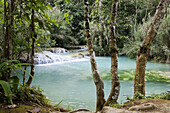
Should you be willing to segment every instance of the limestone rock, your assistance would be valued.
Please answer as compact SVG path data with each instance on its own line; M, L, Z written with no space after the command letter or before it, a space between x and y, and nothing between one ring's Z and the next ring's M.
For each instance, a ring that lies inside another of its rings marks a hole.
M155 107L157 106L152 103L146 103L141 105L130 107L129 110L132 111L141 111L139 110L143 111L148 110L152 110L158 107Z

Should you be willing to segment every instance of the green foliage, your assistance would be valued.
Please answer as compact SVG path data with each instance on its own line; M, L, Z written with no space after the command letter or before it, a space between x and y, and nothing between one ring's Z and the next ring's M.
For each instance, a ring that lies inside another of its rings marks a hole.
M170 100L170 91L165 92L160 94L152 94L151 97L148 98L157 99L163 99Z
M57 2L56 0L56 5L54 9L50 11L47 12L51 18L54 18L55 20L57 16L57 20L58 25L53 24L51 27L50 34L52 38L50 39L55 40L55 46L59 46L61 47L67 45L77 45L86 44L84 40L83 29L84 28L82 20L84 20L84 14L83 5L83 1L73 1L68 4L69 1L63 0L58 0Z
M134 99L138 100L141 99L145 99L146 97L142 94L138 92L137 91L134 95Z
M21 66L24 65L29 65L26 63L21 63L17 60L8 60L6 61L1 63L0 66L0 76L1 74L0 79L0 83L3 89L5 95L4 96L7 97L8 103L14 104L13 103L12 98L13 92L14 94L17 90L19 85L19 78L16 76L14 76L8 79L12 80L12 84L10 86L10 83L6 81L3 80L3 79L6 75L6 71L7 73L10 69L11 73L14 69L21 69L23 70ZM3 97L3 93L1 92L2 90L0 86L0 92L2 93L1 96ZM3 99L5 98L1 98Z
M133 96L134 95L123 95L125 96L127 101L130 101L142 99L161 99L170 100L170 91L166 91L168 92L164 92L160 94L152 94L149 96L145 96L138 92Z
M18 88L19 84L19 78L17 76L13 76L12 78L11 76L12 84L12 88L13 92L16 92Z
M155 38L151 47L150 54L148 59L151 60L163 62L169 62L168 58L170 46L169 45L167 42L169 42L169 34L170 28L167 26L169 26L169 22L168 21L170 16L168 13L167 17L164 18L158 32L157 31L157 36ZM138 25L137 30L134 34L135 39L133 40L135 41L131 41L124 45L124 47L122 53L127 55L131 58L136 58L137 52L142 42L144 37L145 37L150 24L152 20L152 18L148 18L150 19L145 23L141 24Z
M110 107L117 107L118 108L123 106L119 104L118 104L111 104Z
M66 0L66 2L71 3L71 1L70 0Z
M125 96L127 101L132 101L133 100L133 96L131 95L122 95Z
M0 84L2 87L6 97L7 97L8 101L8 103L9 103L13 104L12 97L12 92L10 86L11 85L7 82L3 80L0 80Z
M108 45L102 48L98 46L96 46L95 44L94 49L96 56L109 56L109 46Z
M17 98L15 99L20 100L24 102L27 101L31 101L37 103L41 105L41 104L46 105L47 104L49 100L47 99L45 95L42 94L43 90L39 89L41 88L36 86L30 87L29 87L25 85L26 86L20 86L16 92L15 94Z
M4 81L4 80L0 80L0 84L2 87L0 87L0 101L3 102L7 99L9 104L10 103L13 104L13 100L23 101L23 102L27 101L31 101L40 104L47 104L48 100L42 93L42 91L39 87L35 87L22 86L21 84L19 88L19 81L20 81L18 77L17 76L13 76L10 78L12 82L11 83ZM24 65L29 65L26 63L21 63L17 60L10 60L5 62L4 62L0 64L0 75L1 73L0 79L2 79L2 75L3 76L5 76L4 73L5 71L11 69L9 70L20 69L24 71L21 66Z

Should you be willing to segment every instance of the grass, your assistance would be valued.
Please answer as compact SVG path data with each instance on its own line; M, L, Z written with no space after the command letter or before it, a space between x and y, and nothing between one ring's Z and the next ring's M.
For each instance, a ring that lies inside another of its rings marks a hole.
M117 107L118 108L123 106L120 104L111 104L110 107Z

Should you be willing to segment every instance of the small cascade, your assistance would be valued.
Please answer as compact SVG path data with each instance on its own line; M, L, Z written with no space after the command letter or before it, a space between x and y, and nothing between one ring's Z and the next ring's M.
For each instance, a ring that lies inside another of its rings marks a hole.
M35 55L35 59L34 57L35 64L46 64L60 62L64 62L71 61L84 58L85 56L82 54L72 54L74 55L66 54L60 54L65 52L63 51L59 51L56 53L57 52L48 51L44 51L40 53L36 53Z
M51 48L50 52L51 51L53 53L67 53L68 51L66 49L62 48Z

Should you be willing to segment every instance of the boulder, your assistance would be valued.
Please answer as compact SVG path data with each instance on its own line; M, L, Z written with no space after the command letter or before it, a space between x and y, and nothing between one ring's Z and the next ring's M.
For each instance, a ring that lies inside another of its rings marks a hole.
M144 104L130 107L129 110L132 111L145 111L152 110L158 107L155 107L157 106L152 103L144 103Z

